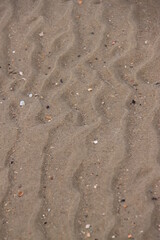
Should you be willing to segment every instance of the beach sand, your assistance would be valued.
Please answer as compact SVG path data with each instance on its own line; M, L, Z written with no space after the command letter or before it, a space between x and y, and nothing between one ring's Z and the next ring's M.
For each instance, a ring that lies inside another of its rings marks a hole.
M160 0L50 0L0 0L0 162L0 240L109 240L113 239L122 240L132 239L139 240L160 240L160 234L160 124Z

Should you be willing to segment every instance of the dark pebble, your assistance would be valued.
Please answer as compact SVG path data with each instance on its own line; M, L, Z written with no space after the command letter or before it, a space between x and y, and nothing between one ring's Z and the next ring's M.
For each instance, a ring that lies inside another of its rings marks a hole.
M133 99L131 103L132 104L134 104L135 106L136 102L134 99Z
M156 197L152 197L153 202L154 201L158 200L158 198Z

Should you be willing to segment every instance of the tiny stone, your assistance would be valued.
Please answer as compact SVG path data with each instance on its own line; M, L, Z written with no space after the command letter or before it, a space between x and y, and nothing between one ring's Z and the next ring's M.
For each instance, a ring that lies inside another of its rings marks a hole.
M86 225L86 229L88 229L92 226L89 224L88 224Z
M92 236L90 235L92 234L88 233L85 235L89 238Z
M21 70L19 73L22 77L23 73Z
M145 43L146 44L149 42L146 40Z
M31 92L29 95L30 98L33 96Z
M98 140L94 140L93 143L96 144L98 143Z
M22 107L25 106L25 103L22 99L20 102L20 106Z
M92 90L92 88L88 88L88 92L91 92Z
M43 37L44 35L44 33L42 32L38 34L40 35L38 36Z
M113 234L112 239L115 239L116 236L114 235Z
M12 51L12 53L15 53L15 51Z

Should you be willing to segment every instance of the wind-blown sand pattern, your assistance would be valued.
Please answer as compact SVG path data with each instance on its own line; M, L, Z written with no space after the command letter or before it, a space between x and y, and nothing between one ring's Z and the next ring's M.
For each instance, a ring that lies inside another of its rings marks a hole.
M155 240L160 240L160 152L159 148L160 140L160 79L159 57L160 37L159 31L160 25L160 0L81 0L33 0L23 1L1 0L0 5L0 105L0 126L1 130L0 139L1 146L0 151L1 160L0 171L0 240L81 240L85 239L100 240L118 239ZM24 101L25 105L21 108L20 101Z

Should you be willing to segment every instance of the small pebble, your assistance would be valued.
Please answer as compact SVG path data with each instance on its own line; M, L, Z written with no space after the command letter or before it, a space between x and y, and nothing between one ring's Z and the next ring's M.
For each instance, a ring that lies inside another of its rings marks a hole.
M88 92L91 92L93 89L92 88L88 88Z
M86 225L86 229L88 229L92 226L89 224L88 224Z
M130 234L128 234L128 239L132 239L134 237Z
M22 77L23 73L21 70L19 73Z
M98 140L94 140L93 143L96 144L98 143Z
M41 31L39 34L40 37L43 37L44 35L43 31L42 33Z
M32 94L31 92L29 95L29 96L31 99L33 95Z
M146 44L149 42L146 40L145 43Z
M46 121L51 122L52 118L50 115L46 115L45 118Z
M85 235L89 238L92 236L90 235L92 234L88 233Z
M22 107L25 106L25 103L22 99L20 102L20 106Z

